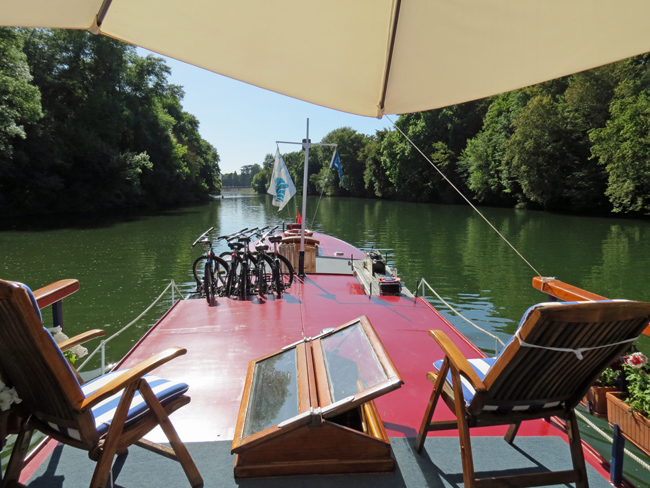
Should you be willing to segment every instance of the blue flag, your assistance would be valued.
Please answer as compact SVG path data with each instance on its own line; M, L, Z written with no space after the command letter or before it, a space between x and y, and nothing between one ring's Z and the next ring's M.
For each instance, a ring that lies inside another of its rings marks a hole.
M333 168L337 170L339 175L340 183L341 187L344 187L343 180L343 174L342 167L339 155L337 150L335 150L332 159L330 166L330 168Z

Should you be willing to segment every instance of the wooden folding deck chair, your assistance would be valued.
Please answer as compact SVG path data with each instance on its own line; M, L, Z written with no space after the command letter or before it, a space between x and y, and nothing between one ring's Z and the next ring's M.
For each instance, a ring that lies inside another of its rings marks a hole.
M578 487L588 487L584 457L574 409L599 374L617 357L624 353L650 322L650 304L630 301L598 301L600 302L544 303L530 308L524 316L514 337L496 358L466 359L451 340L441 330L428 331L445 353L444 360L433 363L440 371L427 373L427 378L435 385L415 442L415 450L421 453L428 431L458 428L463 470L464 486L534 486L575 482ZM496 425L510 425L504 439L512 444L521 421L553 417L565 419L573 466L569 471L541 472L487 479L478 479L474 470L469 428ZM431 421L439 396L456 415L456 420Z
M127 370L115 371L81 386L61 351L50 334L42 325L31 292L17 284L0 280L0 370L4 379L15 388L22 402L15 406L18 414L24 420L0 487L17 486L31 432L36 429L65 444L87 450L90 458L97 462L90 488L104 488L107 483L114 456L125 453L133 443L180 462L192 487L203 486L203 481L187 449L178 436L167 416L191 400L185 393L189 385L161 379L147 374L152 370L177 356L185 354L186 349L170 348ZM170 442L171 448L147 441L142 437L159 424ZM74 338L67 342L79 342Z

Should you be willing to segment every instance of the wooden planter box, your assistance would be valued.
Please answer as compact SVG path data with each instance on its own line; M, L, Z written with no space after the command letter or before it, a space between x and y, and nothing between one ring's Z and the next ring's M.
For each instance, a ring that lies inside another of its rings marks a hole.
M635 445L647 455L650 456L650 419L636 412L630 412L630 408L623 400L624 394L619 392L607 393L608 412L607 416L609 425L618 424L620 430L623 437Z
M599 418L603 418L607 417L607 393L616 392L616 386L592 386L584 397L581 403L588 411L591 414Z

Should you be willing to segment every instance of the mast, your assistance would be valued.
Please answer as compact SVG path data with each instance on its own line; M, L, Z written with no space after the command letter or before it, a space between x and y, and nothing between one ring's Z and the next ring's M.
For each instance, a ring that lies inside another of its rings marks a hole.
M307 118L306 127L306 137L302 142L302 146L305 152L302 199L301 235L299 257L299 266L298 275L302 277L305 275L304 263L305 251L306 208L307 202L308 169L309 150L311 146L311 142L309 138L309 118Z
M298 275L302 277L305 275L304 259L305 251L305 240L306 218L307 191L308 181L308 169L309 151L312 146L324 146L337 147L337 144L319 143L312 144L309 138L309 118L307 118L306 129L306 138L302 140L302 146L305 152L304 170L303 179L302 208L302 214L301 230L300 234L301 238L300 242ZM276 141L276 144L300 144L300 143L281 141Z

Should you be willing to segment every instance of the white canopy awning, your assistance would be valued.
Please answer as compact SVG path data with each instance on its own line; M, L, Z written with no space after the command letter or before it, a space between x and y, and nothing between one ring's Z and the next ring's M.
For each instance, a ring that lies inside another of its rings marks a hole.
M0 0L0 25L12 26L89 29L244 82L313 103L355 114L378 117L385 113L405 113L426 110L484 97L541 82L650 51L650 1L644 0L279 0Z

